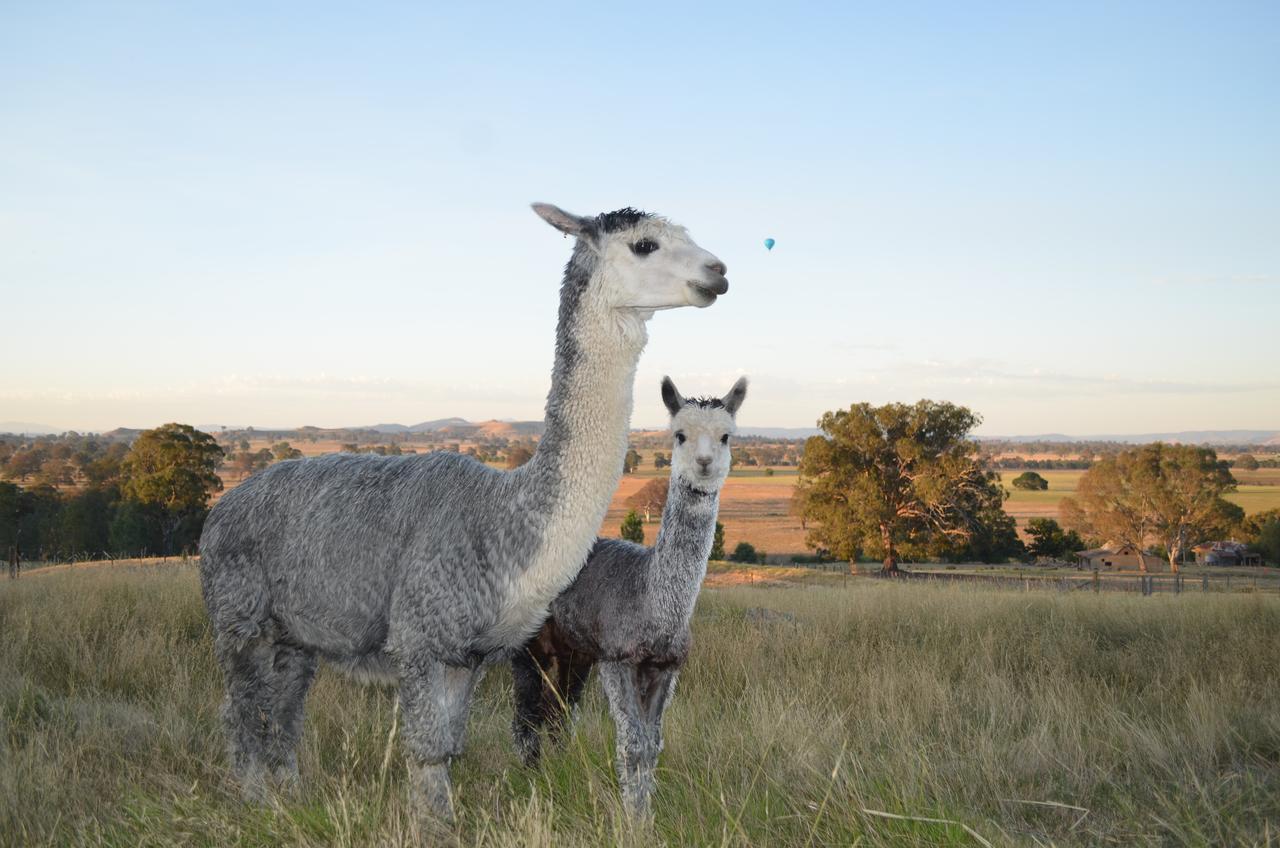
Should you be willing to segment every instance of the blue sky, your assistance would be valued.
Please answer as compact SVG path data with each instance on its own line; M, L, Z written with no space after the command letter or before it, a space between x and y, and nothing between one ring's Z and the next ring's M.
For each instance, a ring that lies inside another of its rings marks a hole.
M823 411L859 401L946 399L974 407L987 434L1280 427L1280 3L1031 4L521 4L5 4L0 17L0 316L0 419L88 430L173 421L277 426L412 422L443 416L539 418L549 381L557 286L569 246L527 209L537 199L589 214L630 204L670 215L728 264L732 291L712 308L658 314L638 373L636 425L660 424L659 377L669 372L687 392L724 392L739 373L754 378L743 425L810 426Z

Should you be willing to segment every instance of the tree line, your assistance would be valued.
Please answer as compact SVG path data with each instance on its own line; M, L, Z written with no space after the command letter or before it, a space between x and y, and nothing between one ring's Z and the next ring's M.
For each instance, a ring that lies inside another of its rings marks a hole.
M16 550L20 558L41 560L86 555L172 555L194 548L201 533L210 495L223 487L216 473L224 453L212 437L184 424L168 424L141 433L131 446L108 448L78 467L84 483L73 492L62 492L44 479L26 486L0 481L0 551Z
M735 448L735 465L785 462L794 450L800 471L793 507L817 556L854 560L867 555L881 559L891 574L903 558L995 562L1028 557L1066 558L1086 546L1109 542L1130 543L1166 556L1174 572L1190 547L1202 540L1234 538L1250 543L1270 561L1280 561L1280 510L1250 517L1223 497L1237 485L1230 468L1255 469L1272 461L1245 454L1223 461L1212 448L1158 443L1093 454L1074 496L1060 506L1062 520L1030 519L1024 544L1013 518L1002 507L1007 497L988 446L970 437L981 418L965 407L923 400L915 404L860 405L824 414L820 434L802 443L752 444L754 455ZM274 462L302 455L285 440L253 451L247 436L223 434L224 443L187 425L170 424L140 433L130 446L121 436L0 437L0 474L15 482L0 482L0 551L16 548L25 559L92 554L176 554L197 544L211 495L222 487L216 471L226 463L243 478ZM662 511L668 481L656 478L630 498L629 536ZM534 455L535 440L509 442L506 461L514 469ZM349 442L343 450L399 454L400 445ZM1048 481L1029 470L1011 482L1016 487L1044 491ZM623 462L627 472L637 471L642 457L632 444ZM669 457L659 450L653 458L656 468L669 466ZM487 461L495 461L472 445L467 452Z
M806 531L806 543L818 552L855 562L865 554L881 559L884 573L896 573L900 559L997 562L1039 556L1063 559L1092 544L1127 543L1164 555L1175 573L1189 548L1202 541L1236 538L1248 541L1272 561L1280 561L1271 539L1280 544L1280 510L1247 518L1241 508L1222 497L1237 486L1228 463L1207 446L1154 444L1120 448L1091 460L1074 496L1059 506L1066 528L1053 519L1032 519L1025 528L1030 542L1022 542L1014 520L1002 507L1007 496L990 455L969 435L981 419L966 407L924 400L912 405L896 403L878 406L862 403L824 414L818 423L822 433L805 441L792 508ZM1030 470L1012 481L1019 489L1044 490L1049 484ZM1253 457L1242 454L1235 462L1249 465Z

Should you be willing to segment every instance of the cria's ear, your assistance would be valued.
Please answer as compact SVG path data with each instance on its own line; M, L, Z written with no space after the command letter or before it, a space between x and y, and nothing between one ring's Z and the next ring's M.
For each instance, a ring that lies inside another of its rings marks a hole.
M567 235L579 236L588 231L589 227L586 219L571 214L554 205L542 203L532 203L532 208L542 219L558 230Z
M685 401L676 388L673 382L669 376L664 376L661 387L662 399L671 416L673 417L685 406Z
M748 385L748 381L746 377L741 377L734 385L728 394L722 398L722 403L731 416L735 416L742 403L745 399Z

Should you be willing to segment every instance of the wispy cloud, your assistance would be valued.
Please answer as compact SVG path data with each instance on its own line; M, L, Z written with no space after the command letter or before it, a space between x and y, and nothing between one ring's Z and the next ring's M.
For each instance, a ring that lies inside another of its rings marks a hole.
M917 362L901 362L890 367L896 374L934 384L945 385L984 386L1007 388L1041 388L1051 392L1091 395L1144 393L1149 394L1234 394L1280 390L1280 381L1195 381L1133 378L1115 374L1082 374L1034 369L1029 371L1009 370L989 361L977 360L955 362L925 360Z
M1240 286L1273 286L1280 285L1280 273L1254 273L1252 274L1227 274L1175 275L1157 278L1153 281L1156 286L1192 288Z

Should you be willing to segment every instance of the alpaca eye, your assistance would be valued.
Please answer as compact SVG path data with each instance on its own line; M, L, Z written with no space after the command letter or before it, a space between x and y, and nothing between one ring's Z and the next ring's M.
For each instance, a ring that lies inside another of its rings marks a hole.
M726 434L722 436L720 441L722 445L728 445L729 441L729 436L730 435Z
M641 256L649 255L659 249L659 245L656 241L649 239L643 239L630 245L630 248L634 254Z
M686 436L681 432L677 432L675 435L677 444L682 445L686 442Z

